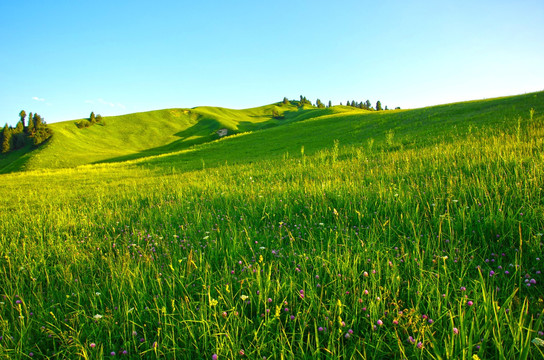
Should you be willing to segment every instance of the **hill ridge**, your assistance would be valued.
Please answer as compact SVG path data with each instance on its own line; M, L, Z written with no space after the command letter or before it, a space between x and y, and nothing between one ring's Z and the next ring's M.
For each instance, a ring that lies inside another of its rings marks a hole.
M412 146L426 141L421 136L451 136L454 129L457 135L465 134L483 126L512 127L518 117L527 118L530 108L537 114L543 113L544 92L537 92L528 94L446 104L407 110L368 111L344 106L334 106L330 108L300 107L293 101L288 104L277 103L246 109L231 109L222 107L202 106L191 108L172 108L135 113L105 118L107 125L80 129L75 124L82 119L50 124L55 135L48 143L31 152L28 147L0 157L0 173L43 169L66 168L82 165L138 160L138 164L158 162L158 159L173 158L186 154L186 159L175 159L181 167L197 168L204 163L213 164L230 160L234 162L246 161L256 161L261 157L277 157L289 153L293 156L300 156L301 151L310 154L330 145L335 139L345 145L372 141L378 145L388 142L401 146ZM228 129L229 141L216 142L220 137L215 133L220 128ZM241 134L252 135L243 139L231 135Z

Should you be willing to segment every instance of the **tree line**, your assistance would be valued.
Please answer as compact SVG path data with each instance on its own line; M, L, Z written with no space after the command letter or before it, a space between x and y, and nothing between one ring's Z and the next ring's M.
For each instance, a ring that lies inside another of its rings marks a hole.
M29 144L37 146L43 143L52 136L52 131L47 125L44 119L39 114L31 112L28 117L28 124L26 124L26 113L23 109L19 114L20 119L15 127L10 126L6 123L0 134L0 149L3 154L13 150L19 149Z
M90 116L88 119L79 121L80 122L76 122L76 126L79 128L86 128L91 126L95 124L100 124L103 126L107 125L106 124L105 120L103 118L100 114L95 115L94 112L91 112Z
M310 106L314 106L318 108L329 108L333 106L331 101L329 100L327 106L318 98L314 104L304 96L300 95L300 101L289 101L287 97L284 97L282 104L287 105L291 103L295 104L300 107L302 107L305 105ZM389 110L387 106L383 109L381 102L378 100L374 108L369 100L358 102L354 100L348 101L346 102L346 106L368 110L374 110L378 111L385 110ZM341 107L343 105L341 101L340 103ZM400 107L396 107L395 109L400 109Z

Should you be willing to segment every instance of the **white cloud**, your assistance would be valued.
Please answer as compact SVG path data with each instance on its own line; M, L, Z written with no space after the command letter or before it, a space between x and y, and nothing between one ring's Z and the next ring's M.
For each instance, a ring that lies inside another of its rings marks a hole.
M42 102L46 100L43 98L36 97L32 97L33 100Z
M97 99L97 100L100 104L107 105L111 107L115 107L115 104L110 102L108 102L101 98Z

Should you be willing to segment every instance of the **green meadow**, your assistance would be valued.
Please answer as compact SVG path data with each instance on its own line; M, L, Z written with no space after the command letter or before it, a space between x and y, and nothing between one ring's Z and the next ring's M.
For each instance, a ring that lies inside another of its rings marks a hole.
M544 359L544 120L544 92L516 96L407 110L371 111L339 106L322 109L279 103L242 111L218 108L170 109L105 118L105 124L79 129L74 120L50 125L55 135L37 150L26 147L0 157L0 358L5 359L177 359ZM225 127L230 134L220 140L215 131Z

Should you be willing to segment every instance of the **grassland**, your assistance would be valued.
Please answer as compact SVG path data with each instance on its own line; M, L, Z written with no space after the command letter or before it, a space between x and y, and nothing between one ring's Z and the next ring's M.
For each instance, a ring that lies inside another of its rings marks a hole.
M190 122L156 135L165 137L137 148L138 139L123 138L130 151L98 155L90 160L78 157L76 149L66 152L63 166L85 164L76 168L46 169L44 160L28 159L26 167L37 170L0 175L0 358L123 358L316 359L358 358L471 359L539 359L544 353L535 338L544 338L543 240L544 226L544 93L534 94L411 110L372 112L344 109L291 109L284 124L268 115L272 108L256 108L258 121L225 123L246 111L205 108L198 110L223 123L205 126ZM121 139L114 119L108 117L106 126L71 130L96 132L95 143L107 131ZM215 141L210 134L215 126L236 128L245 133ZM43 157L56 146L53 142L37 154ZM195 138L174 135L193 128ZM163 118L160 112L141 116Z

